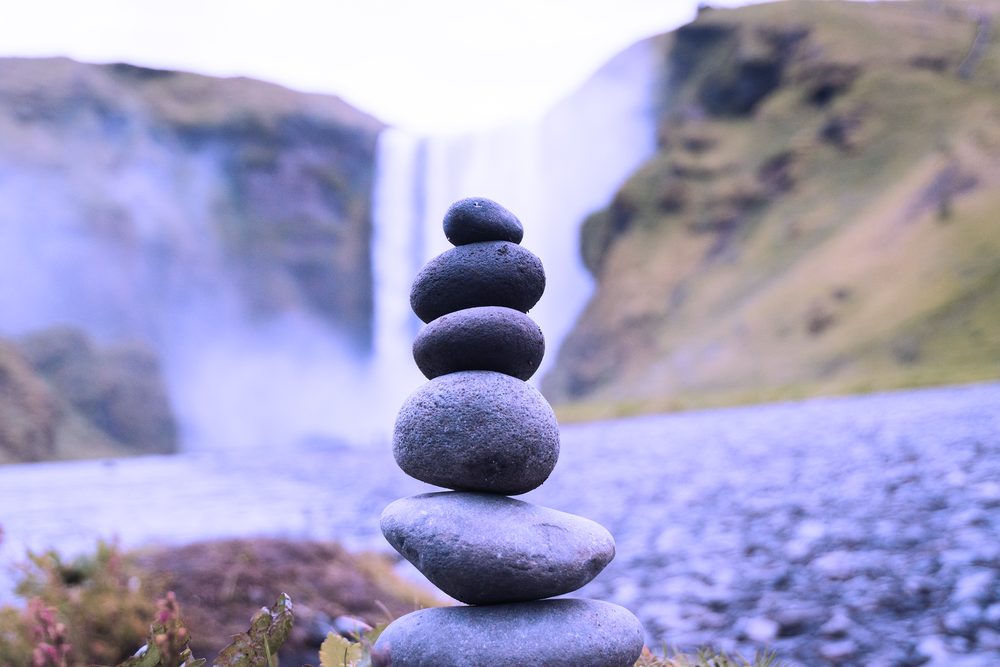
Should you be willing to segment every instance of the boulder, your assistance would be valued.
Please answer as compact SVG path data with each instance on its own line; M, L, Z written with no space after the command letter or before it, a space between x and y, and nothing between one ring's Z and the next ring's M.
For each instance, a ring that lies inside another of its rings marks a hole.
M379 524L388 542L433 583L450 596L468 604L483 605L534 600L570 593L591 581L615 556L614 540L607 530L589 519L493 494L458 492L442 492L420 495L395 501L384 510Z
M500 306L514 309L525 313L537 303L545 288L545 275L541 261L534 254L518 245L505 241L493 241L459 246L446 251L428 262L417 275L410 293L411 308L425 324L450 312L481 306Z
M539 392L525 382L504 374L490 371L465 371L441 376L421 386L406 399L396 419L393 437L393 451L396 462L405 473L424 482L453 489L516 495L532 490L545 481L557 462L559 450L559 427L552 409Z
M413 356L422 373L429 379L450 373L472 370L488 370L506 374L527 381L539 367L545 351L544 337L540 328L531 318L517 310L501 307L487 306L460 310L437 318L420 331L413 344Z
M522 667L632 667L641 653L644 641L643 628L636 617L623 608L609 603L589 600L560 599L528 603L519 603L481 607L445 607L420 610L397 619L382 632L374 647L377 656L393 667L506 667L512 664Z
M504 207L493 201L485 198L467 198L452 204L446 213L443 222L444 232L449 241L456 246L489 241L508 241L518 245L523 237L523 226L516 216Z

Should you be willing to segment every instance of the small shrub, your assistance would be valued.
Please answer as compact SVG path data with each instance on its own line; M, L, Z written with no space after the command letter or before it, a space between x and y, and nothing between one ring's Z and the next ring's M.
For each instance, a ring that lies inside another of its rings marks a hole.
M20 566L23 575L14 592L27 601L25 612L6 606L0 609L0 628L0 667L61 667L72 665L116 664L123 661L141 645L149 630L149 621L157 612L156 600L149 591L144 591L138 570L124 558L116 545L100 542L95 554L80 557L66 564L55 550L40 554L28 553L28 563ZM44 656L40 658L37 651L40 646Z

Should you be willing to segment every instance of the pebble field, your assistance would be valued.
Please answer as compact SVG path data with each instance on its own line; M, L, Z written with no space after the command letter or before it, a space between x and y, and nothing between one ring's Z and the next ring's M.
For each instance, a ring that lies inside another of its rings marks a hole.
M642 620L649 646L665 644L685 650L708 644L747 654L768 645L783 659L802 666L929 667L991 667L1000 665L1000 383L993 383L646 417L562 427L560 460L545 485L517 498L597 520L615 536L617 556L595 580L570 596L606 600L625 606ZM92 549L96 538L117 538L127 547L153 542L181 543L230 536L269 535L339 540L351 548L390 551L377 525L383 508L397 498L438 489L405 476L394 463L389 443L359 447L319 441L292 452L253 450L190 453L176 456L0 467L0 567L23 559L24 549L55 547L68 554ZM10 572L0 578L0 602L10 601Z

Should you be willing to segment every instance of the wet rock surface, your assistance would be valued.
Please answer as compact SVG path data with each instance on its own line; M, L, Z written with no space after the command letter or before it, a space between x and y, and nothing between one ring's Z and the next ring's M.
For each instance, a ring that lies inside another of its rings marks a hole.
M488 370L503 373L526 381L533 375L541 362L545 349L544 337L540 328L530 317L514 309L497 307L478 307L458 311L439 317L419 332L413 344L413 356L422 373L430 379L450 373L472 370Z
M522 667L631 667L640 654L643 643L643 630L631 613L615 605L596 601L560 599L479 607L448 607L421 610L397 619L376 641L375 650L387 656L393 667L443 667L476 665L480 667L500 667L515 664Z
M380 526L389 543L434 584L451 597L468 604L482 605L533 600L561 595L574 591L593 579L614 558L614 541L606 529L588 519L498 495L478 493L444 492L405 498L390 504L382 514Z
M559 427L551 408L537 390L520 380L504 374L488 371L467 371L441 376L422 385L404 402L396 421L393 439L393 452L397 463L403 471L419 480L447 488L517 495L535 488L546 480L556 463L559 453Z
M534 254L518 245L504 241L494 241L459 246L446 251L428 262L417 275L411 290L410 299L411 307L420 319L426 323L451 312L481 306L500 306L526 312L536 304L544 291L545 275L541 261Z
M663 641L689 651L705 643L750 654L768 644L784 659L801 666L908 667L923 665L1000 665L1000 385L994 384L648 417L563 428L563 455L552 482L527 495L524 499L588 516L608 528L616 540L618 555L598 579L574 594L615 601L633 610L644 624L651 647Z
M454 203L449 208L443 220L444 234L452 244L456 246L489 241L507 241L518 245L523 237L523 225L516 216L500 204L485 198L467 198Z

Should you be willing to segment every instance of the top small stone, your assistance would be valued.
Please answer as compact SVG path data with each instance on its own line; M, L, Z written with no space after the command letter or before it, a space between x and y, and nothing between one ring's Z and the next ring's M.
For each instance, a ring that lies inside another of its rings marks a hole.
M449 241L456 246L489 241L507 241L518 245L523 237L523 226L516 216L502 206L491 200L484 198L467 198L452 204L445 215L443 222L444 232Z

